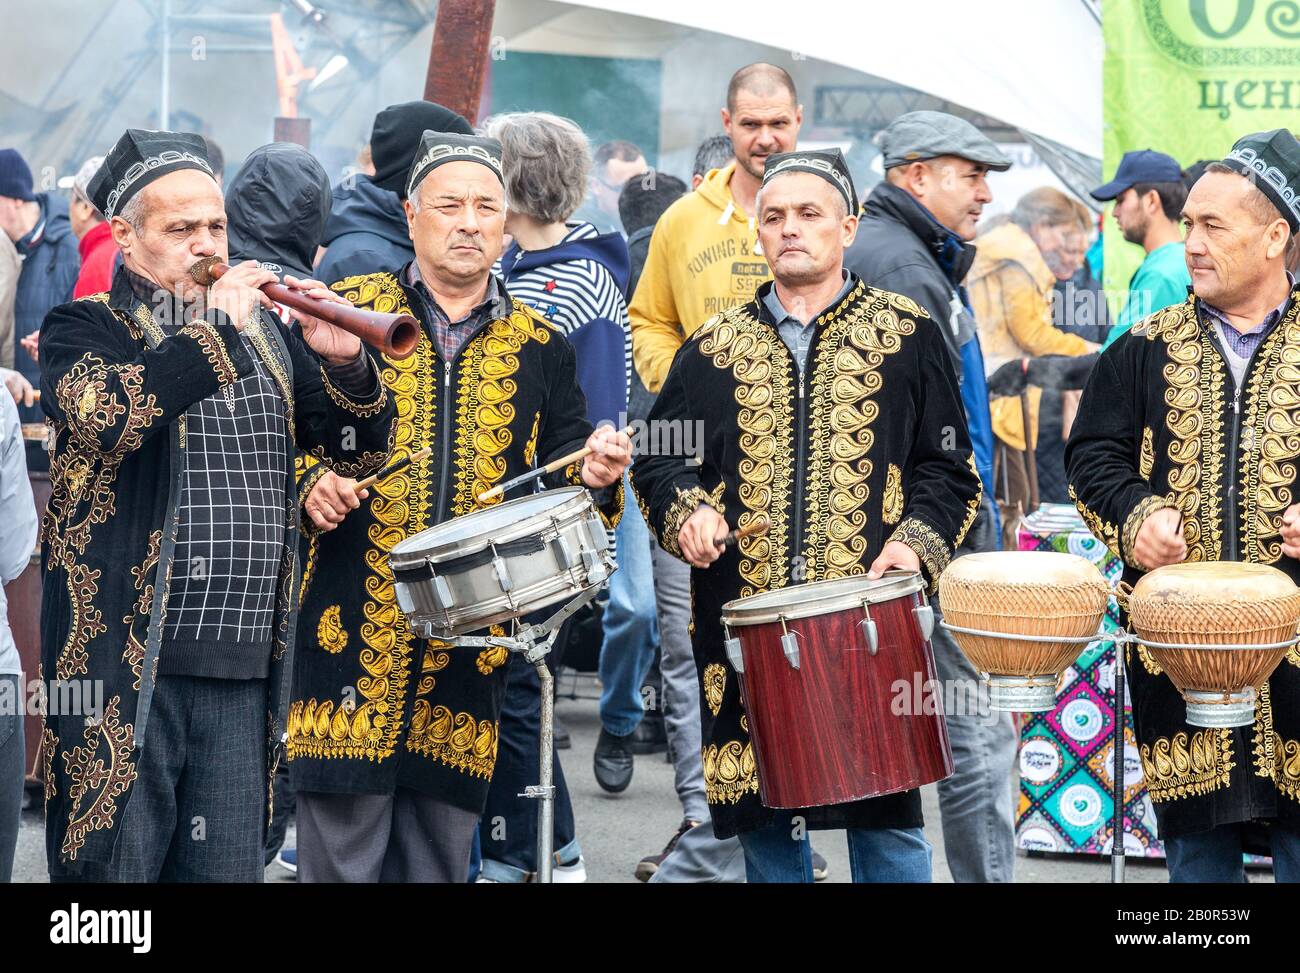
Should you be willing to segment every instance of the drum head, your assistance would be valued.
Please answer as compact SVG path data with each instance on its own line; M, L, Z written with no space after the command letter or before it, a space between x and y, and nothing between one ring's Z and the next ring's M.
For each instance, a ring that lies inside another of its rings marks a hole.
M587 492L582 487L565 487L510 501L454 518L413 535L395 545L388 558L400 566L404 558L439 559L463 556L485 548L494 541L499 542L532 533L549 518L571 504L577 509L591 504Z
M831 613L860 607L864 604L876 604L924 591L925 585L920 573L890 570L882 578L871 580L862 575L792 586L746 597L723 604L722 619L725 624L737 627L772 623L784 618L788 620Z

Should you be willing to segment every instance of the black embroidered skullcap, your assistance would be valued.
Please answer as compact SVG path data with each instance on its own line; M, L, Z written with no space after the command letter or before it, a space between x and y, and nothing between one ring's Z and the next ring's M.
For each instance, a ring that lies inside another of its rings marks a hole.
M205 141L198 134L132 129L128 129L109 151L98 171L87 187L90 200L107 220L119 215L129 200L149 184L167 174L184 169L196 169L214 177Z
M858 215L859 205L854 186L842 153L839 149L822 150L803 150L772 155L766 160L762 183L764 187L781 174L792 172L809 172L822 178L834 186L844 199L850 215Z
M1238 140L1222 162L1249 179L1274 205L1289 225L1292 233L1300 232L1300 143L1288 129L1279 129L1248 135Z
M407 198L414 197L417 187L429 173L439 166L450 162L469 161L478 163L489 168L504 187L501 143L495 139L426 130L422 137L420 147L413 162L407 184Z

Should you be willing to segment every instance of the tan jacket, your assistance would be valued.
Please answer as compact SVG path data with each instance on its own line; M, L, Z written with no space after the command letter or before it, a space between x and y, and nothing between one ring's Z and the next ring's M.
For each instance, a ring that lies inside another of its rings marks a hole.
M629 309L635 367L647 389L658 394L674 358L685 339L710 318L724 310L750 302L757 287L772 277L767 263L758 248L754 222L735 203L729 185L735 162L710 172L697 190L678 199L662 214L652 234L647 259Z
M1016 224L1007 223L976 239L977 255L966 281L977 323L987 374L1013 359L1046 355L1083 355L1094 347L1079 336L1060 331L1053 325L1051 303L1055 277L1030 236ZM1013 448L1024 449L1023 417L1019 397L994 399L990 405L994 434ZM1036 426L1039 390L1031 389L1031 422Z

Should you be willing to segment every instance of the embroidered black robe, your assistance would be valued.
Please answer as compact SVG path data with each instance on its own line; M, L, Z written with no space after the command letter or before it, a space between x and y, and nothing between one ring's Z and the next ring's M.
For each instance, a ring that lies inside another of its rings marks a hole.
M499 715L504 694L507 650L453 648L414 636L396 602L387 553L404 538L451 518L482 508L476 497L494 485L582 447L591 432L584 395L577 383L574 350L561 334L528 306L514 300L509 315L484 322L463 344L452 362L443 362L424 327L416 353L403 360L383 359L381 376L397 408L394 460L431 446L432 456L372 485L369 498L331 532L305 528L306 553L298 650L288 722L288 754L295 788L338 793L391 793L399 783L479 814L483 808L497 756ZM359 307L422 315L424 304L392 273L342 279L332 287ZM300 462L299 498L305 500L325 467ZM548 487L581 485L579 463L546 477ZM621 482L600 511L608 526L615 526L623 506Z
M865 573L886 542L898 539L914 549L931 588L976 517L981 493L955 376L938 327L913 300L868 287L856 277L847 296L817 318L806 367L801 376L762 299L771 282L760 287L755 300L712 318L690 337L678 354L649 419L649 432L662 443L676 435L678 446L655 455L638 448L631 478L642 511L664 550L680 557L678 530L700 503L712 504L734 528L766 515L772 524L766 536L749 536L704 570L692 569L692 639L701 691L704 777L715 833L723 837L765 826L773 817L758 799L758 775L736 675L725 656L721 606L732 599L794 584ZM923 823L918 790L801 813L811 828L916 827ZM694 428L702 432L699 464L685 455L682 445Z
M1131 554L1142 523L1154 510L1173 506L1181 512L1189 561L1244 561L1272 565L1300 582L1300 562L1281 554L1280 523L1284 509L1300 500L1296 461L1300 450L1300 290L1295 289L1285 314L1253 355L1238 393L1209 318L1194 297L1144 319L1102 354L1085 388L1066 453L1071 493L1090 530L1125 562L1124 579L1133 584L1143 573ZM1235 822L1274 818L1292 829L1300 828L1300 652L1293 648L1259 693L1254 726L1232 729L1198 728L1185 723L1185 702L1149 652L1130 645L1126 655L1137 737L1146 785L1153 801L1161 837L1180 836Z
M110 291L53 308L40 328L41 402L55 433L50 462L51 496L43 521L42 679L51 681L43 738L48 853L69 865L111 861L119 822L137 776L136 743L143 740L156 672L186 459L186 409L247 375L255 366L232 323L221 312L212 312L217 323L193 322L167 337L120 270ZM371 401L355 402L331 384L321 361L296 333L265 312L253 342L284 397L290 433L298 446L359 477L380 468L388 451L394 409L381 383ZM268 769L273 775L283 730L296 615L297 513L294 468L285 464L285 541L278 573L275 636L268 691ZM102 683L104 712L89 717L75 706L71 689L98 683Z

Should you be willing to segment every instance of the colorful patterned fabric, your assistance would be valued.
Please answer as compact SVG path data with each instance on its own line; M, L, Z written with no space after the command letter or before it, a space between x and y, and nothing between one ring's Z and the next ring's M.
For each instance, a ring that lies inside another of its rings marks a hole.
M1062 853L1109 854L1112 839L1114 742L1114 685L1115 643L1108 641L1090 643L1074 664L1067 669L1058 688L1056 708L1051 712L1022 715L1020 755L1020 797L1016 823L1017 846L1027 850ZM1123 564L1093 535L1069 505L1047 505L1026 519L1019 532L1019 550L1064 552L1079 555L1096 564L1108 581L1119 580ZM1144 783L1134 735L1131 708L1126 697L1125 714L1125 854L1135 857L1163 857L1163 848L1157 837L1154 811ZM1107 631L1120 629L1118 606L1111 598L1103 625Z

